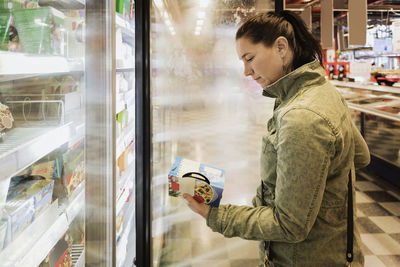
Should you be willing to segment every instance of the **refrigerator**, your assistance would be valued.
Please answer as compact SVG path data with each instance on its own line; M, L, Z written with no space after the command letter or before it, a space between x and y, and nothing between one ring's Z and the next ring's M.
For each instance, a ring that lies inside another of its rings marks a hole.
M136 181L135 128L135 3L131 0L120 1L60 0L35 0L29 1L5 0L0 2L0 25L2 36L0 50L0 255L0 266L132 266L136 255L135 188Z
M58 266L61 262L71 266L83 266L85 255L85 175L86 117L85 108L86 80L85 61L85 31L86 11L84 1L1 1L0 5L2 37L0 56L0 88L1 115L2 119L0 136L0 211L1 223L0 246L0 261L2 266Z

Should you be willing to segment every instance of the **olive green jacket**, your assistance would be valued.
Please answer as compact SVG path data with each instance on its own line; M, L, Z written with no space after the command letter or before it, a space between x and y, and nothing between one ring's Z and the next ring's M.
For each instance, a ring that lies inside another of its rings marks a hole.
M346 266L346 257L348 174L351 169L364 167L369 163L370 157L367 145L352 121L345 101L331 83L325 79L325 72L317 60L300 67L264 89L263 95L277 98L272 118L268 122L267 133L263 138L261 156L261 177L264 189L264 206L261 200L261 185L257 190L257 194L253 200L253 207L229 205L221 205L217 208L211 207L206 223L213 231L221 233L226 237L239 237L251 240L270 241L268 266ZM360 248L361 242L359 234L355 225L353 266L362 266L364 261ZM260 256L264 259L264 250L260 247Z

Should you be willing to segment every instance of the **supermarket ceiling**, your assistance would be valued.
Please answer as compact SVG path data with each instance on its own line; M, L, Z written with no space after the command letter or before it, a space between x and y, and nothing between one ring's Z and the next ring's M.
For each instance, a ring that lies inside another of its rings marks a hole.
M270 11L274 10L274 6L275 0L154 0L154 2L163 5L171 17L173 21L180 22L183 14L192 9L198 9L206 7L207 16L213 13L213 24L220 24L233 23L235 24L240 23L241 19L257 12ZM400 18L400 0L367 0L368 6L368 10L369 24L379 22L379 20ZM312 7L313 21L319 21L320 17L320 0L285 0L285 9L301 12L305 7ZM346 19L348 0L334 0L334 15L337 20L341 20Z

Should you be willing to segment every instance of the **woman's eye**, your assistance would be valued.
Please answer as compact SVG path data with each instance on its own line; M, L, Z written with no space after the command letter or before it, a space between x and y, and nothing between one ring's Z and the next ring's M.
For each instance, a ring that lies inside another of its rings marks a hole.
M251 62L252 61L254 57L253 57L246 59L247 62Z

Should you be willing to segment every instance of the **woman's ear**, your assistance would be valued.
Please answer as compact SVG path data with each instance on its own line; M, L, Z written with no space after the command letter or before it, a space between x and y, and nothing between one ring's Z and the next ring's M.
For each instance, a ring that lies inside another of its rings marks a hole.
M277 38L274 43L278 53L281 57L282 58L284 58L286 55L289 49L289 46L288 41L285 37L281 36Z

